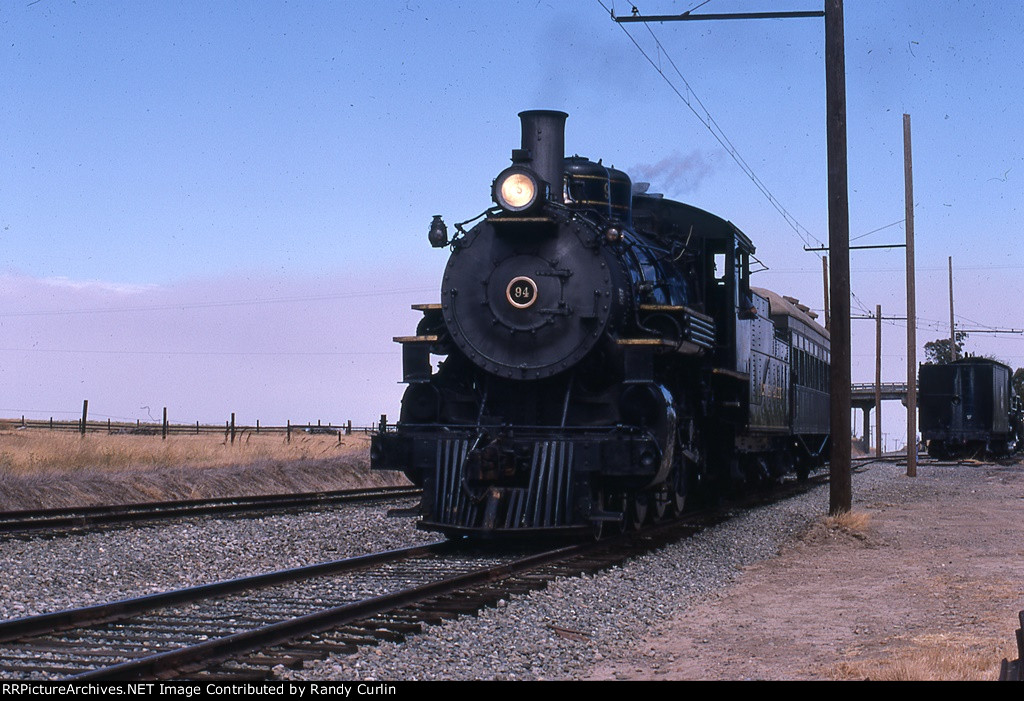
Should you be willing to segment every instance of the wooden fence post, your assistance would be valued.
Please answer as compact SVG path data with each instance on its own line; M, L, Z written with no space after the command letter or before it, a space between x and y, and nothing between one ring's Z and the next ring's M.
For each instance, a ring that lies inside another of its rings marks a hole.
M162 433L162 440L166 440L168 431L168 426L167 407L163 407Z
M81 424L81 435L85 435L86 431L86 427L88 406L88 399L83 400L83 408Z
M233 444L235 441L235 412L232 412L231 415L230 427L231 435L231 443Z
M286 442L290 444L291 438L291 427L290 418L287 422L286 437Z

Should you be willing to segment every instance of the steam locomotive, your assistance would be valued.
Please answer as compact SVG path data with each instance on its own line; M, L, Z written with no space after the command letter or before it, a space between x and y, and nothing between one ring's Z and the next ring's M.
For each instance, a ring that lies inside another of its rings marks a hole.
M797 300L750 286L752 241L731 223L699 208L636 188L626 173L580 156L564 156L564 111L521 112L522 143L491 186L492 206L469 231L459 224L451 240L441 216L435 216L428 232L431 245L451 249L441 283L440 302L413 306L423 314L415 335L395 338L402 346L404 391L399 422L381 426L370 444L373 469L400 470L423 489L418 527L455 537L548 534L582 535L631 528L679 514L692 494L719 494L795 471L801 478L822 461L829 444L828 362L829 334Z
M969 357L946 364L924 364L919 367L919 426L930 456L941 459L991 455L1005 456L1018 450L1020 442L1024 437L1024 405L1013 389L1011 367L988 358Z

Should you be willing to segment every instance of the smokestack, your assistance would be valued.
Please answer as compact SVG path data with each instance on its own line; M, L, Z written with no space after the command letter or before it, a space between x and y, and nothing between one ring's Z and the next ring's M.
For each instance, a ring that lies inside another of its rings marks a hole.
M530 153L532 161L532 168L550 185L550 197L552 201L563 202L563 170L565 124L568 114L560 111L546 110L530 110L519 113L522 127L522 148Z

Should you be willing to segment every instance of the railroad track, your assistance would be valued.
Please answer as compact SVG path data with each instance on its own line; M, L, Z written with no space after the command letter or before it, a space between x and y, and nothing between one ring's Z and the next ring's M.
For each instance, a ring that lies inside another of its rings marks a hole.
M89 529L114 524L127 524L142 521L224 514L257 513L305 509L347 502L371 501L408 496L418 496L422 490L412 487L379 487L310 493L288 494L139 503L122 505L78 507L66 509L23 510L0 512L0 533L24 533Z
M940 459L924 455L918 456L917 464L923 466L943 467L958 466L1001 466L1006 467L1020 465L1022 459L1019 454L1003 457ZM854 465L863 466L876 462L887 462L902 465L906 465L906 455L888 455L878 458L871 456L856 457L852 459Z
M358 646L401 637L427 624L477 609L484 604L456 591L517 575L564 558L586 546L572 546L517 556L506 553L459 550L457 543L442 541L432 544L381 553L13 621L0 624L0 672L7 678L41 679L110 680L169 678L179 676L214 681L267 679L277 664L293 666L307 658L354 651ZM450 602L438 604L438 597L453 596Z
M137 680L181 677L211 681L253 681L273 678L275 666L299 667L306 660L353 652L360 646L401 639L442 620L477 611L486 606L544 586L554 578L601 570L668 544L728 518L729 509L697 514L641 531L601 541L531 551L470 548L457 541L445 541L99 605L0 623L0 675L14 679ZM820 479L801 486L789 485L776 496L777 500L820 483Z

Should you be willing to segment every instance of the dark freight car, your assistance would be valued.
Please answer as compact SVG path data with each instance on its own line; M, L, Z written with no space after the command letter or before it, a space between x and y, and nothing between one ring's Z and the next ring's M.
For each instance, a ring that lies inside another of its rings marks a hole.
M922 438L927 443L929 455L939 458L971 456L984 454L1005 455L1015 451L1022 433L1021 399L1014 394L1011 382L1012 372L1007 365L985 358L966 358L950 364L940 365L921 365L919 373L919 422Z

